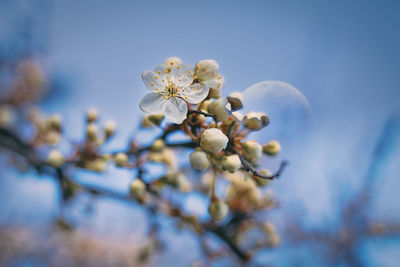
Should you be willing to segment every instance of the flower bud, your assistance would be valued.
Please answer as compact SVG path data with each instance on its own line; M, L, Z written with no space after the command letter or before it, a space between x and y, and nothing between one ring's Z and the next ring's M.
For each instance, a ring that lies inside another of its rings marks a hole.
M107 165L107 161L102 158L98 158L96 159L91 161L87 163L86 168L90 169L96 172L104 172L106 169Z
M250 130L258 130L268 125L269 123L269 119L267 115L261 112L251 112L247 113L243 120L244 124L245 127Z
M196 75L199 82L212 79L218 75L219 66L217 62L215 60L211 59L205 59L207 60L202 60L198 62L195 66L195 75Z
M186 181L186 177L180 172L171 172L173 173L168 173L166 176L167 183L178 188L180 188Z
M214 153L218 153L225 149L227 145L229 140L227 136L220 130L216 128L209 128L211 129L207 129L202 133L201 137L201 141L200 143L202 148L207 151L210 152Z
M182 64L182 60L178 57L171 57L167 59L164 63L167 67L171 67Z
M205 101L201 102L200 107L200 111L206 112L206 113L208 112L208 108L209 104L210 104L214 101L210 99L207 100L203 100Z
M227 120L230 114L230 112L228 108L229 106L228 100L225 98L221 98L214 101L208 105L208 112L212 115L216 116L217 120L219 121L223 121Z
M48 164L50 164L52 166L57 168L63 165L64 163L64 158L62 154L57 150L52 150L49 154L47 160Z
M87 122L90 123L95 122L98 118L98 112L95 108L91 108L87 111L86 116Z
M146 116L143 116L141 123L141 127L145 128L149 128L154 127L154 125L150 119L149 120L149 115L144 115Z
M86 135L89 140L94 141L97 139L97 135L98 129L96 125L92 123L89 123L87 126L86 131Z
M273 181L270 179L266 179L250 174L251 178L255 181L258 186L265 186L271 183ZM257 172L260 174L266 176L271 176L272 174L269 170L265 169L262 169Z
M53 115L49 117L47 121L47 125L52 129L57 130L55 131L59 131L61 130L62 122L61 116L58 114L53 114Z
M115 155L114 160L116 165L120 167L122 167L126 165L128 161L128 156L124 153L119 153Z
M243 156L251 163L254 164L256 164L259 159L261 158L262 154L262 146L255 141L253 140L251 141L246 141L242 143L243 152Z
M130 193L132 197L138 198L142 197L145 192L145 184L139 179L135 179L130 185Z
M268 155L270 156L274 156L280 152L281 148L281 147L278 141L274 140L271 141L263 146L263 152Z
M164 115L162 114L150 114L152 115L148 115L148 119L154 124L158 126L160 125L164 118Z
M203 170L209 167L209 161L206 153L202 151L195 151L190 154L190 163L192 167L193 168L199 170Z
M219 220L223 219L228 213L229 209L227 205L222 201L219 199L214 199L209 206L208 210L210 214L214 219Z
M162 139L158 139L156 140L155 140L151 147L151 150L154 152L161 152L165 147L165 143Z
M231 173L233 173L237 171L241 166L241 162L239 156L236 154L228 156L223 160L222 167L225 171L226 170Z
M231 111L235 111L241 109L243 106L243 98L242 94L238 92L234 92L229 95L227 99L228 99L228 101L231 105Z
M234 111L236 112L232 112L232 114L235 119L240 122L243 121L244 115L239 111Z
M11 106L5 105L1 105L0 108L0 127L4 127L6 128L12 126L13 123L15 119L15 115L16 115L14 110Z
M112 136L113 135L114 135L116 127L116 122L112 120L108 121L107 121L105 125L105 134L106 138L108 138Z
M262 225L263 232L264 231L268 236L268 245L272 247L276 247L280 242L280 238L276 230L275 226L272 223L268 222L267 222Z

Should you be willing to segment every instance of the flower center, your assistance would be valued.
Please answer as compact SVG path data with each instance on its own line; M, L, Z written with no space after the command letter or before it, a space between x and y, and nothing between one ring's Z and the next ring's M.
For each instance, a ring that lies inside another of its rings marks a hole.
M166 99L170 99L171 97L175 97L179 96L179 87L174 83L167 77L168 81L168 85L164 88L164 92L163 92L165 100Z

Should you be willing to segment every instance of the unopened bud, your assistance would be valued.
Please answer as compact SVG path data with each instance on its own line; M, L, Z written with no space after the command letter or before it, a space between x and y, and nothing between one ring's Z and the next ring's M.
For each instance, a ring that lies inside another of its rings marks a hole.
M231 105L231 111L235 111L241 109L243 106L243 98L242 94L238 92L234 92L229 95L227 99L228 99L228 101Z
M161 152L165 147L165 143L162 139L158 139L156 140L155 140L151 147L151 150L154 152Z
M200 143L202 148L207 151L215 153L218 153L225 149L227 145L229 140L227 136L220 130L216 128L209 128L211 129L207 129L202 133L201 137L201 141Z
M219 121L223 121L227 120L230 115L229 106L228 100L225 98L219 98L208 105L208 112L212 115L216 116L217 120Z
M158 126L160 125L164 118L164 115L162 114L150 114L152 115L148 115L148 119L154 124Z
M166 176L167 183L178 188L179 188L185 183L186 179L186 177L180 172L171 172L173 173L168 173Z
M281 147L278 141L274 140L273 140L263 146L263 152L266 154L270 156L274 156L280 152L281 148Z
M132 197L138 198L142 197L145 192L145 187L146 189L144 182L139 179L137 179L133 181L130 186L130 193Z
M202 151L195 151L190 154L190 163L192 167L193 168L199 170L203 170L209 167L209 161L206 153Z
M243 119L244 124L247 129L252 130L257 130L261 129L269 124L269 119L267 115L261 112L250 112L246 114L246 115Z
M271 183L272 181L272 179L265 179L258 176L256 176L251 174L252 179L256 182L258 186L265 186ZM258 171L258 173L264 176L271 176L272 174L269 170L265 169L262 169Z
M210 214L214 219L219 220L223 219L228 214L229 208L225 202L224 202L219 199L214 199L209 206L208 210Z
M102 158L98 158L88 163L87 168L92 170L96 172L104 172L106 169L107 165L107 161L106 161Z
M64 158L62 154L57 150L52 150L49 154L47 160L48 163L52 166L57 168L63 165L64 163Z
M58 114L52 114L54 115L50 116L47 122L49 127L57 131L60 131L62 126L62 120L60 115Z
M195 75L196 75L199 82L212 79L218 75L219 66L217 62L215 60L211 59L205 59L207 60L202 60L198 62L195 66Z
M249 141L246 141L242 143L243 152L243 156L252 163L255 164L261 158L262 154L262 146L255 141L253 140Z
M16 116L14 109L10 106L5 105L1 105L0 108L0 127L10 127L13 123L15 119L15 114Z
M222 167L225 171L226 170L231 173L233 173L237 171L241 166L241 162L239 156L236 154L228 156L223 160Z
M88 139L92 141L96 141L97 137L98 129L96 125L92 123L89 123L87 126L86 131L86 135Z
M112 136L113 135L114 135L116 127L116 122L112 120L108 121L107 121L105 125L105 134L106 138L108 138Z
M94 108L90 108L87 112L86 114L87 122L91 123L96 121L98 118L98 111Z
M128 161L128 156L124 153L119 153L115 155L114 160L116 165L120 167L122 167L126 165Z

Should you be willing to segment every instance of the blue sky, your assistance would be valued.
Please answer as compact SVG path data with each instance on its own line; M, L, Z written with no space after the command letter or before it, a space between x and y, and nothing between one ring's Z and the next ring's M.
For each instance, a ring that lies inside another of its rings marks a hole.
M227 81L223 93L242 91L257 82L268 80L280 80L292 84L306 96L313 108L314 114L314 125L289 148L283 150L281 158L289 158L292 164L282 180L275 187L287 203L296 203L300 198L312 220L319 221L330 216L330 208L335 201L328 192L338 185L348 184L350 188L357 185L366 172L374 145L387 118L394 114L400 114L399 64L400 60L399 5L396 1L129 1L85 1L71 0L67 1L25 1L25 12L32 13L36 21L42 25L38 35L46 36L46 56L45 61L49 68L73 80L66 97L45 108L50 112L60 112L64 116L69 135L78 138L82 131L83 112L90 106L97 107L105 119L115 118L120 126L119 140L126 140L138 123L141 113L137 105L146 91L140 77L140 72L152 68L170 56L178 56L193 66L199 59L216 58ZM0 31L6 32L21 12L12 1L5 0L0 6L5 8L7 17ZM393 177L400 172L393 162L382 177L387 183L384 195L391 195L399 184ZM389 205L393 209L386 211L394 217L400 219L399 211ZM47 15L37 12L45 2L51 3L44 9ZM381 207L386 207L390 200L381 200ZM115 145L120 146L125 144L116 140Z

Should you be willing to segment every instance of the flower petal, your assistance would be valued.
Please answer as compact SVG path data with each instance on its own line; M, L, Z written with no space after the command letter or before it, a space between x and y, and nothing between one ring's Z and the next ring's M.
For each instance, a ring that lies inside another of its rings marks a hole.
M164 113L166 120L178 124L182 123L185 120L187 116L187 110L188 112L187 103L183 100L177 97L173 97L171 98L165 102L164 109Z
M225 80L223 76L219 74L214 78L203 82L202 82L210 88L215 89L221 89L223 86L225 82Z
M193 81L194 77L194 73L193 69L190 65L186 64L180 64L176 66L171 68L171 78L174 83L178 86L180 87L184 87L190 85Z
M142 78L145 85L148 90L152 91L156 91L157 89L162 90L163 90L165 86L162 84L161 80L162 80L155 72L151 71L146 71L142 73Z
M186 101L192 104L196 104L199 103L204 100L207 96L209 92L209 86L203 83L198 83L191 85L184 88L184 92L183 89L180 93L180 96Z
M145 112L153 114L159 113L163 113L164 108L167 101L167 100L164 99L163 95L161 95L155 92L150 92L143 97L139 105L140 109Z

